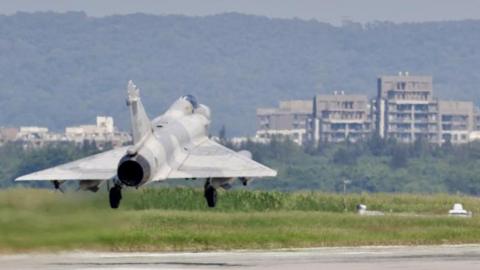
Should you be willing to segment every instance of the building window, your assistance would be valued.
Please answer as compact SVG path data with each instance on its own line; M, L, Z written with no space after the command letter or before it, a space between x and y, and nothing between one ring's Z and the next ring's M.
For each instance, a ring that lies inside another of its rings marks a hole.
M448 121L452 121L453 117L454 116L448 115L442 115L442 121L447 122Z

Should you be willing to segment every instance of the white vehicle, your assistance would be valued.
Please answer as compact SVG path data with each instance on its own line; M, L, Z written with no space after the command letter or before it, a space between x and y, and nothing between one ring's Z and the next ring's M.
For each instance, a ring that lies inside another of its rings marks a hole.
M455 203L453 207L453 209L449 210L449 216L466 217L471 217L472 215L472 213L464 209L462 204L459 203Z
M112 181L113 185L109 192L110 204L112 208L118 208L122 197L121 193L122 187L133 187L137 188L148 183L170 179L188 179L205 178L204 194L209 207L215 207L217 199L217 188L221 187L228 188L235 179L239 179L245 186L251 178L276 176L277 172L252 160L249 151L236 152L209 139L208 130L210 123L210 111L208 107L202 104L198 104L195 98L190 95L184 96L175 101L165 113L151 121L148 118L139 96L139 90L131 80L128 84L128 93L127 104L130 110L133 140L133 145L115 149L58 166L19 177L15 181L52 181L57 190L64 181L78 180L80 189L95 191L105 182Z

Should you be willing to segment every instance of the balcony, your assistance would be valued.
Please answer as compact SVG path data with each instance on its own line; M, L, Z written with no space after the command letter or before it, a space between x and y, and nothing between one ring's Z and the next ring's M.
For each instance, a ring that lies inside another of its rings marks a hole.
M412 129L410 128L388 128L388 132L403 133L411 133L412 131Z
M427 118L415 118L414 122L416 123L420 123L425 124L431 121Z
M389 119L390 122L395 123L410 123L412 120L412 118L400 118L396 117L398 118L393 118Z

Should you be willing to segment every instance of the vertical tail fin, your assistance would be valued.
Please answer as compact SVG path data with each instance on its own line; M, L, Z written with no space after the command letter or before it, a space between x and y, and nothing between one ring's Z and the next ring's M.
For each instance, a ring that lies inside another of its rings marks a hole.
M152 132L151 122L148 117L146 113L140 98L139 90L131 80L128 83L127 91L128 91L127 105L130 110L130 114L132 130L133 139L133 143L136 144L141 141L144 137Z

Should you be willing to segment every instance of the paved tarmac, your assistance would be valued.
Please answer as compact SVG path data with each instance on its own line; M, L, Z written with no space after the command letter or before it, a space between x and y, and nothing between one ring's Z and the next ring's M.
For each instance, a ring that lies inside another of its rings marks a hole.
M33 269L37 270L50 269L56 270L71 269L119 269L123 270L144 269L273 269L280 270L299 269L303 270L318 269L333 269L337 270L358 269L428 269L443 270L480 269L480 245L463 245L458 246L388 247L332 248L300 249L291 250L263 251L212 252L192 253L111 253L77 252L46 254L36 254L4 255L0 256L0 269Z

